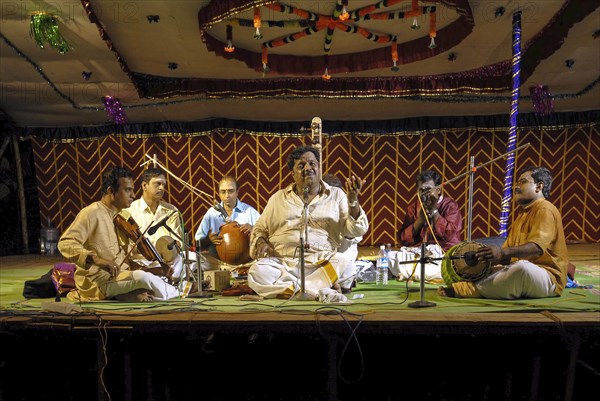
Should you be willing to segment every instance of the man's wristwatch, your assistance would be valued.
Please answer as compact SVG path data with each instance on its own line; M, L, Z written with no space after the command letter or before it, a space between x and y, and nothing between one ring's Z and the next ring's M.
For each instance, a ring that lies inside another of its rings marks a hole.
M358 206L358 200L356 200L352 202L348 202L348 206L350 207L354 207Z

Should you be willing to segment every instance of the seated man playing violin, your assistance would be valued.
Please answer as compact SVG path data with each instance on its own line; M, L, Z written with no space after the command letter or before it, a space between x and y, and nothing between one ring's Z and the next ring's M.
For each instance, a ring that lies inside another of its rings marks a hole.
M76 288L67 295L69 300L88 301L113 299L131 302L138 302L168 299L179 296L178 290L160 277L144 270L131 270L128 264L132 244L126 233L115 227L115 219L121 210L130 206L133 199L134 187L131 172L123 167L109 167L102 174L101 199L82 209L59 239L58 248L63 257L76 264L75 277Z

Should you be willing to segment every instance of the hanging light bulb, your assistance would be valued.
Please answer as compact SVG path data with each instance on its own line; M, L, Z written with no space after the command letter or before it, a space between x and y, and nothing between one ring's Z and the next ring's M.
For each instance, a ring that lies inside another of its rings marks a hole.
M399 71L399 66L398 68L397 63L399 59L397 46L397 42L395 39L392 44L391 49L393 65L391 68L391 70L395 72Z
M347 11L348 0L342 0L342 6L343 4L341 15L340 13L339 19L340 21L344 21L348 20L350 16L348 12Z
M235 47L232 44L232 26L228 24L226 27L227 46L224 49L226 52L231 53L235 51Z
M435 49L437 46L435 42L435 37L431 37L431 39L430 43L428 47L430 48L428 49Z
M256 29L254 36L254 39L259 40L263 38L263 36L260 31L261 23L261 18L260 9L261 8L258 7L254 8L254 14L253 25Z
M263 77L264 77L266 73L270 72L270 68L268 66L268 48L263 46L262 51L261 57L263 70Z
M421 28L418 22L417 17L414 17L413 22L411 28L411 29L415 30L419 30Z

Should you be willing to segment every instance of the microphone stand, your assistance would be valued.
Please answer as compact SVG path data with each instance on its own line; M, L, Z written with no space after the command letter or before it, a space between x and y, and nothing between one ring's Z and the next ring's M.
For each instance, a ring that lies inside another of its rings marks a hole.
M471 265L473 258L474 252L467 252L463 255L449 256L444 255L444 256L437 258L425 257L426 247L425 243L421 243L421 255L419 260L420 264L420 300L408 304L409 307L414 308L424 308L436 306L436 303L427 301L425 301L424 296L425 268L425 263L433 263L433 261L438 261L446 259L454 260L459 259L465 259L467 264ZM397 262L400 264L409 264L414 263L414 259L413 261L409 261Z
M305 192L304 206L302 216L302 225L300 235L300 251L299 258L301 281L301 287L300 292L293 296L291 300L300 301L314 301L314 297L307 293L305 287L305 243L308 231L308 201L307 197L309 192Z
M204 293L202 286L203 280L203 271L200 260L200 254L201 250L200 246L200 241L198 241L198 245L196 250L197 276L197 293L191 293L187 296L190 298L212 298L212 294L208 293Z
M408 304L408 307L415 308L424 308L436 306L436 303L425 301L424 296L425 267L425 264L434 260L440 260L444 258L429 258L425 256L426 247L425 243L421 243L421 253L419 261L421 265L420 268L420 300ZM399 262L403 264L406 263L413 263L413 261L408 261L404 262Z
M176 245L180 251L183 251L184 257L183 264L185 268L186 275L191 278L194 278L192 270L190 266L193 260L189 259L189 253L188 234L184 230L184 240L167 225L164 227L179 240L183 245L183 249ZM200 262L200 252L196 251L197 275L196 279L197 281L197 293L190 293L187 297L194 298L209 298L213 296L210 294L204 294L202 286L203 277L203 273ZM200 245L200 241L198 247L198 249Z

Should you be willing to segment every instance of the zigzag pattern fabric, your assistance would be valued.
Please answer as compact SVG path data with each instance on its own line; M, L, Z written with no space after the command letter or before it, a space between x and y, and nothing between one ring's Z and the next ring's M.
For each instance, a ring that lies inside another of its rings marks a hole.
M144 168L139 166L153 155L176 176L200 190L216 196L218 179L227 174L236 176L241 184L241 199L262 211L271 194L292 181L286 162L287 154L297 146L310 143L310 137L228 133L217 131L210 135L185 135L164 133L148 136L113 135L90 141L55 143L33 138L41 217L43 223L49 217L62 233L81 208L100 198L101 172L110 165L122 165L132 170L139 196L141 174ZM323 170L343 178L353 173L368 181L359 199L370 220L370 228L361 245L395 243L395 233L400 226L407 206L416 197L415 178L422 169L435 168L441 173L445 182L464 174L444 187L444 193L454 198L461 205L465 221L464 240L467 235L469 168L470 157L475 156L475 167L506 153L508 131L484 132L473 129L465 129L425 134L383 135L340 135L323 138ZM589 127L554 130L523 130L518 133L517 147L527 143L531 144L515 156L515 172L530 164L547 166L555 177L550 199L561 211L567 240L600 242L600 211L598 207L600 196L600 139L598 125ZM472 221L472 238L498 236L505 161L501 159L477 170L474 175ZM168 189L166 200L179 208L190 233L194 232L210 204L199 198L171 177L167 177Z

